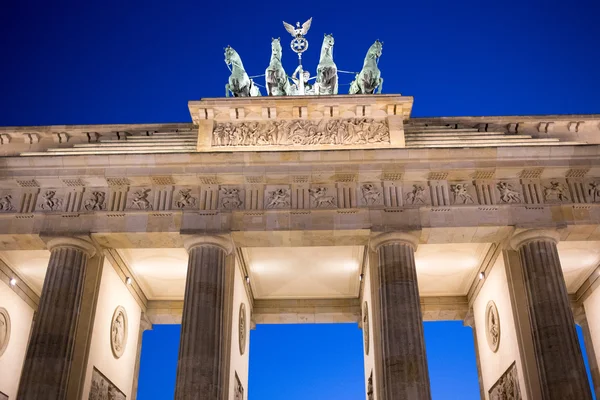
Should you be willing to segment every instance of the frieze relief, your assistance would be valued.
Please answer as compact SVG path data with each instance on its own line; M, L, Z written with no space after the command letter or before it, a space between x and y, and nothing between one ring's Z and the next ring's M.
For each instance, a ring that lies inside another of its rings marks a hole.
M192 194L192 188L182 188L178 190L177 189L174 204L177 209L193 209L197 208L198 204L198 198Z
M84 202L84 209L87 211L102 211L106 210L106 192L99 190L93 190L90 194L89 198Z
M232 147L237 146L241 147L252 146L299 146L322 145L347 145L370 144L390 143L390 134L386 119L360 118L351 119L323 119L319 121L307 120L287 120L263 122L243 122L239 123L225 122L217 122L213 131L212 145L218 147L227 146Z
M221 209L228 210L238 210L243 208L244 203L242 199L244 198L244 191L236 187L221 187L219 191L219 205Z
M134 190L130 193L131 197L131 200L129 204L129 208L136 210L152 210L153 208L149 198L152 189L148 188L139 188Z
M378 205L382 204L382 198L383 200L382 192L381 188L379 184L370 183L366 183L361 185L360 184L361 194L364 201L363 205L370 206Z
M551 180L549 181L545 181L542 183L544 200L547 203L554 203L558 202L560 203L565 202L569 202L570 200L569 190L566 184L565 184L559 180Z
M514 361L513 363L492 387L489 391L489 396L490 400L522 400L517 371L516 364Z
M316 208L337 208L337 203L336 196L331 193L335 193L333 189L326 186L320 186L309 189L309 193L311 198L311 207Z
M504 181L499 181L496 186L497 190L498 190L499 194L500 203L510 204L511 203L522 203L523 199L522 198L522 194L518 191L516 189L511 183Z
M121 211L212 210L234 211L255 210L325 209L370 208L395 208L500 205L498 206L595 204L600 203L600 178L501 179L462 181L435 180L431 181L378 181L374 180L336 183L326 178L317 180L324 183L278 184L260 183L246 184L179 186L123 186L116 189L105 187L50 188L29 188L0 190L0 214L37 213L92 213Z
M38 208L44 211L61 211L63 203L63 199L57 196L56 190L46 190L41 193L41 201L38 205Z
M265 205L266 209L289 209L291 205L291 198L290 189L282 187L274 190L268 190L265 199Z
M600 181L594 181L589 183L589 186L588 193L590 197L590 201L593 202L600 202Z
M474 204L475 202L472 196L469 192L471 185L467 183L458 183L450 186L451 191L453 194L453 204Z
M405 192L404 200L405 204L410 205L424 205L428 204L426 191L427 189L427 185L423 183L424 184L418 183L413 183Z
M123 392L118 389L110 380L94 367L93 369L91 386L90 391L88 398L90 400L126 400L126 397Z
M0 212L6 212L13 211L15 208L13 204L12 205L13 199L13 198L11 194L6 194L1 196L0 197Z

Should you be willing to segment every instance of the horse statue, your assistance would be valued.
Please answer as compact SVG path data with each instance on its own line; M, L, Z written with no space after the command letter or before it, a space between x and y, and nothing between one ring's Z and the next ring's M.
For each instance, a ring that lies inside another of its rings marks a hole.
M226 84L226 97L229 97L230 91L234 97L239 97L260 96L260 90L249 77L245 70L239 54L232 48L229 45L225 50L225 61L231 71L231 74L229 78L228 84Z
M271 54L270 63L266 70L265 75L267 95L272 96L282 96L289 95L291 91L291 86L281 62L282 54L282 47L280 43L280 38L274 39L273 37L271 45Z
M291 86L281 62L281 41L278 37L277 39L271 39L271 60L265 72L265 79L267 91L267 96L286 96L290 94Z
M378 67L377 62L382 53L383 42L376 40L374 44L370 47L364 60L363 68L362 69L350 86L349 94L374 94L376 89L378 94L381 94L383 81L381 77L381 72Z
M327 95L338 94L338 82L337 67L333 60L333 51L334 39L332 34L325 34L321 50L320 58L317 70L317 75L314 90L316 95Z

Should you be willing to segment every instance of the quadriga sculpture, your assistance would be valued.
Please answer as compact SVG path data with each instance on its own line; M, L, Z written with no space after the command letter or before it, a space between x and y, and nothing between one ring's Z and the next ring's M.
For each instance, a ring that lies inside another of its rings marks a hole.
M232 47L228 46L225 50L225 62L230 67L231 73L229 78L229 82L226 86L226 96L229 97L230 91L234 97L238 97L261 96L260 91L258 88L249 77L244 68L243 64L239 55Z
M317 76L315 86L315 94L320 95L327 95L338 94L338 78L337 67L333 60L333 51L334 39L332 34L325 34L321 50L320 59L317 69Z
M383 78L381 78L381 73L377 64L378 60L382 53L383 42L376 40L374 44L370 47L364 60L363 68L362 69L350 86L349 94L374 94L376 89L378 94L380 94L382 90Z
M271 54L270 63L265 72L265 76L267 95L272 96L282 96L289 95L291 91L290 83L281 62L282 54L282 48L279 38L275 39L273 37L271 44Z

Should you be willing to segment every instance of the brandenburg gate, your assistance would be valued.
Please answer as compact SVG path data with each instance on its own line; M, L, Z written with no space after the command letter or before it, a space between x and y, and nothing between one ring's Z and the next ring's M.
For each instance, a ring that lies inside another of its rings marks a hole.
M175 399L242 400L248 399L249 331L257 324L358 322L363 333L365 400L431 399L422 321L461 320L473 329L481 399L585 400L600 392L599 360L594 350L600 346L600 115L491 117L411 118L413 97L379 94L338 95L322 93L327 83L318 77L315 86L297 86L316 95L278 96L274 85L269 96L240 95L239 80L231 79L228 88L237 96L188 102L192 123L166 124L0 127L0 399L135 399L143 332L156 324L182 324ZM582 326L594 384L590 390L575 325Z

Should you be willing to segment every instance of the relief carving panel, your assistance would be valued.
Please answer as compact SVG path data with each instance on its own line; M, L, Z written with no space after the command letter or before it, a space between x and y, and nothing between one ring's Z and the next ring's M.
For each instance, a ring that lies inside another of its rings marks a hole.
M492 387L489 392L489 396L490 400L521 400L522 398L520 390L516 366L514 362Z
M12 203L13 199L12 195L10 194L7 194L0 196L0 212L4 212L13 211L14 207Z
M88 399L91 400L126 400L126 397L113 383L94 367L93 370L91 387Z
M234 400L244 400L244 389L238 376L237 372L235 372L235 381L234 396Z
M386 120L377 120L370 118L356 118L352 119L323 119L319 121L305 120L274 121L264 122L244 122L240 123L218 122L213 130L212 145L217 147L226 146L294 146L317 145L346 145L369 144L390 143L389 129Z
M486 307L486 318L485 322L486 336L488 344L490 348L493 352L497 352L500 342L500 323L498 311L496 306L493 301L489 301Z
M122 306L118 306L115 310L112 319L111 326L110 339L111 347L113 354L117 359L121 357L125 350L127 342L128 328L128 324L127 315L125 310Z
M4 308L0 307L0 357L4 353L8 345L10 339L11 329L11 322L10 317L8 311Z
M247 324L246 322L247 318L246 313L246 308L244 303L241 303L239 310L238 333L239 331L239 345L240 355L243 355L245 353L246 343L247 327L246 329Z

